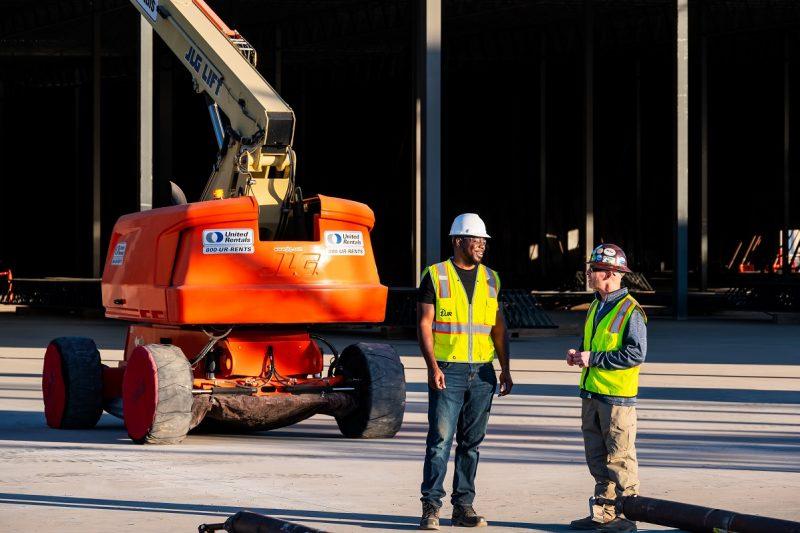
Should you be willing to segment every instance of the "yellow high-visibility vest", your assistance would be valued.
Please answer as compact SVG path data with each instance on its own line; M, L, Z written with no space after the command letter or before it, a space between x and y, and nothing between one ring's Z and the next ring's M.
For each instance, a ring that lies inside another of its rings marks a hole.
M622 338L626 327L634 311L638 309L647 321L646 316L637 301L632 296L628 295L615 304L614 308L604 316L595 329L593 326L599 303L596 299L590 306L584 328L583 350L595 352L620 350L622 343ZM581 373L580 388L587 391L609 396L630 397L636 396L638 391L638 378L640 365L631 368L616 370L608 370L595 367L584 368Z
M435 316L433 324L434 354L437 360L443 362L482 363L494 361L495 349L490 333L496 322L500 281L498 274L484 265L478 265L474 290L471 303L452 262L449 260L429 266L422 274L429 273L436 293Z

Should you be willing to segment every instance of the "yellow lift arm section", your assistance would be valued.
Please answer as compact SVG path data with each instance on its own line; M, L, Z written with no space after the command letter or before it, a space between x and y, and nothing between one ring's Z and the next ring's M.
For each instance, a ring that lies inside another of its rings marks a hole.
M192 75L196 92L203 92L224 112L230 123L220 154L200 200L209 200L219 196L228 197L249 194L255 196L262 208L261 218L264 226L276 226L281 207L292 193L295 159L292 147L295 118L292 110L255 68L256 54L247 41L223 22L203 0L130 0Z

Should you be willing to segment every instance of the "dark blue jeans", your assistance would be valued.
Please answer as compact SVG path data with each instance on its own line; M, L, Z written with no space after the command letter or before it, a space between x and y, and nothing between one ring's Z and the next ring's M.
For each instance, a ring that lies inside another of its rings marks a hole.
M455 459L455 469L451 499L452 505L471 505L475 497L475 479L479 458L479 446L485 436L493 395L497 382L492 364L446 363L439 362L439 366L445 376L445 390L429 389L428 419L429 427L426 443L426 452L421 489L422 501L441 507L445 493L443 486L454 433L457 443Z

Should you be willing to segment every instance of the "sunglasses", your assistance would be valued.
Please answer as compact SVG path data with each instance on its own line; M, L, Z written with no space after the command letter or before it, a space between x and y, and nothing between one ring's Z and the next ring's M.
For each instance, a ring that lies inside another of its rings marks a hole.
M487 239L482 237L460 237L463 241L469 244L482 244L487 245L488 243Z

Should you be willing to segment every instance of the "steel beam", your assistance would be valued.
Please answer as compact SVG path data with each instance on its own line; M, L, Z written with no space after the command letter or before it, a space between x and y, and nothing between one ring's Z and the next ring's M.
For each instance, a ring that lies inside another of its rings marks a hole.
M139 35L140 39L139 76L139 201L140 211L150 210L153 205L153 63L153 33L152 26L140 15L140 22Z
M101 201L101 15L99 11L95 11L92 18L92 277L99 278L102 272L101 223L102 210Z
M585 0L584 7L584 208L582 260L590 256L594 246L594 116L594 23L593 0Z
M689 21L688 0L677 0L676 57L676 131L675 232L674 297L674 311L676 319L683 320L688 317L688 207L689 203L688 190L689 164L688 155L689 130L688 121L689 80L688 76L689 52L689 38L688 25Z
M421 271L424 267L440 259L441 251L441 48L442 0L419 0L417 43L417 55L415 113L415 154L414 163L415 185L414 234L414 262L415 278L418 285Z

